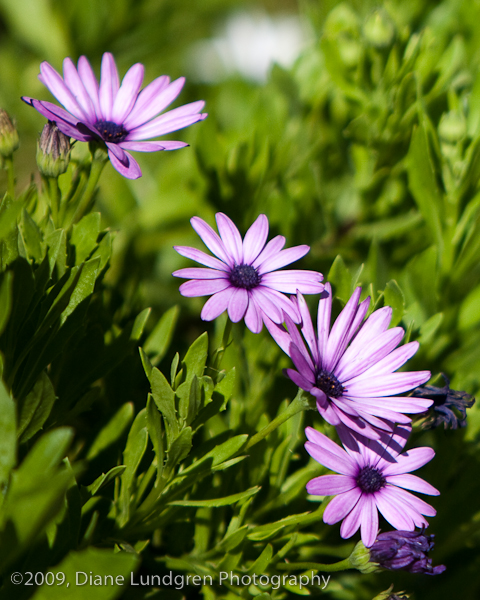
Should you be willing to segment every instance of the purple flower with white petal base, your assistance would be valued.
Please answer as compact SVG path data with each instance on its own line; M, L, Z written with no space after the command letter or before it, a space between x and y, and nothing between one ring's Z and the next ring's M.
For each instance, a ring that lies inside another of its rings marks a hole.
M405 438L404 431L389 437L383 433L379 441L365 439L365 444L357 438L357 449L342 448L320 432L308 427L306 433L308 441L305 446L308 452L318 463L340 474L322 476L312 479L307 485L308 494L323 496L335 496L326 507L323 517L324 522L331 525L343 520L340 531L341 537L347 540L361 527L361 538L364 545L370 548L377 537L378 529L378 510L396 530L414 531L415 527L427 527L428 523L423 516L436 516L435 508L405 490L410 490L431 495L438 495L439 491L420 478L409 473L427 464L435 455L434 449L427 447L416 448L400 454Z
M287 369L286 374L298 386L316 397L318 410L327 422L337 427L342 424L359 434L374 439L379 438L379 430L392 431L392 423L408 423L412 420L403 413L422 413L432 404L431 400L412 397L394 397L427 381L431 375L429 371L394 373L418 350L419 342L412 342L397 348L405 332L399 327L388 329L392 315L392 310L389 306L377 310L363 323L369 304L369 297L359 304L361 288L357 288L330 329L332 298L331 285L327 283L318 306L318 336L314 331L308 308L301 294L297 293L297 302L302 322L301 330L308 349L289 314L284 316L288 330L273 323L265 322L269 332L285 353L291 357L296 369Z
M298 289L307 294L320 293L323 289L323 274L305 270L276 270L303 257L309 250L309 246L304 245L283 249L286 239L279 235L266 243L269 229L268 218L261 214L248 230L243 240L235 224L224 213L216 213L216 219L219 235L205 222L196 216L191 219L191 224L208 248L217 258L191 247L176 246L175 250L182 255L204 265L209 268L186 268L175 271L174 276L191 279L180 286L181 295L191 297L212 295L202 309L201 318L208 321L213 320L227 309L230 320L237 322L244 318L247 326L254 333L260 332L265 318L277 323L283 323L285 312L293 322L299 322L299 315L295 304L282 293L295 293Z
M129 69L121 83L113 56L109 53L105 53L102 60L100 85L97 80L90 64L85 56L80 56L77 68L69 57L63 61L64 78L47 62L41 63L39 79L65 108L65 110L50 102L26 97L22 98L50 121L54 121L62 133L79 141L103 140L107 147L110 160L115 169L122 175L130 179L136 179L142 174L138 164L128 151L151 152L163 150L174 150L189 145L179 141L143 141L181 129L206 118L207 114L199 114L204 106L204 101L194 102L156 116L175 100L183 87L185 79L180 78L170 83L169 76L160 76L140 91L144 73L144 66L138 62Z

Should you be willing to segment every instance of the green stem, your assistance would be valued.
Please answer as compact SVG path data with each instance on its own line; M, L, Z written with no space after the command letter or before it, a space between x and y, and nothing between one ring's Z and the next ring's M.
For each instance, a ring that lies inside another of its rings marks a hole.
M3 158L3 164L4 168L7 172L7 189L9 194L12 199L15 199L15 178L14 173L13 160L12 156Z
M349 557L336 563L330 564L325 564L310 562L288 563L280 563L276 565L276 569L283 571L298 570L314 570L322 572L336 572L354 568L351 563Z
M56 228L61 224L58 221L61 198L60 190L58 184L58 179L55 177L45 177L45 181L49 196L50 200L51 214L53 222Z
M84 215L89 207L95 192L96 186L105 165L108 160L108 155L104 149L100 147L92 148L93 157L87 185L78 205L72 218L72 224L77 223Z
M299 389L297 395L284 412L279 415L258 433L251 437L244 451L246 451L269 435L272 432L289 419L298 413L305 410L315 409L314 402L303 390Z

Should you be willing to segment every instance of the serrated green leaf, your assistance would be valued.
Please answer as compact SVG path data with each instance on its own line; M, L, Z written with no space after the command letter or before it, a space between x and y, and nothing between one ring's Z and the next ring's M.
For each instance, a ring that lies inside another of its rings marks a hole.
M185 380L188 384L189 387L194 376L202 377L205 366L208 353L208 334L205 332L195 340L188 350L184 358L183 362L186 373Z
M87 455L87 460L92 460L107 448L111 446L121 438L133 420L134 412L134 407L132 403L125 403L113 416L105 426L100 431L93 442Z
M206 500L185 500L173 501L169 503L170 505L192 507L214 507L227 506L249 498L259 492L261 488L257 486L249 489L243 492L221 498L218 498Z
M186 458L190 452L192 445L192 429L189 427L183 429L170 445L167 452L167 461L165 466L165 470L168 476L172 471L176 465Z

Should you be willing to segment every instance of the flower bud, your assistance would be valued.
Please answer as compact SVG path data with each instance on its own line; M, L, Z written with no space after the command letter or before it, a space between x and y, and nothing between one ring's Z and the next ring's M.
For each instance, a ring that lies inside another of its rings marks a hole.
M4 109L0 109L0 156L6 158L10 157L19 145L19 140L17 131L8 114Z
M428 552L434 549L434 535L424 535L422 531L389 531L391 532L380 533L370 549L370 561L380 567L390 570L405 570L411 573L420 573L432 575L436 575L442 573L447 568L443 565L432 567L432 559L428 557Z
M382 592L376 596L373 600L407 600L411 597L404 592L398 592L398 594L393 592L393 583L389 589Z
M372 563L370 557L370 549L365 547L361 541L356 544L356 545L352 553L349 558L350 563L352 568L356 569L363 573L371 573L379 570L377 565Z
M36 155L38 168L41 174L47 177L57 177L66 171L69 163L71 147L70 142L70 138L61 132L58 128L55 122L48 121L43 130L37 145L37 153Z

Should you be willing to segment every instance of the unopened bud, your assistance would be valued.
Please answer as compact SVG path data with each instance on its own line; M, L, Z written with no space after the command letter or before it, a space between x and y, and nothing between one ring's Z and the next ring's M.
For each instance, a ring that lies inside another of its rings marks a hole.
M40 173L47 177L57 177L66 171L70 160L70 153L71 149L70 138L61 132L58 128L55 122L49 121L44 127L37 145L37 163Z
M355 568L363 573L371 573L379 570L377 565L371 562L370 561L370 552L369 548L366 548L360 540L356 545L352 553L349 558L351 568Z
M5 109L0 109L0 156L6 158L10 157L19 145L19 140L16 128Z

